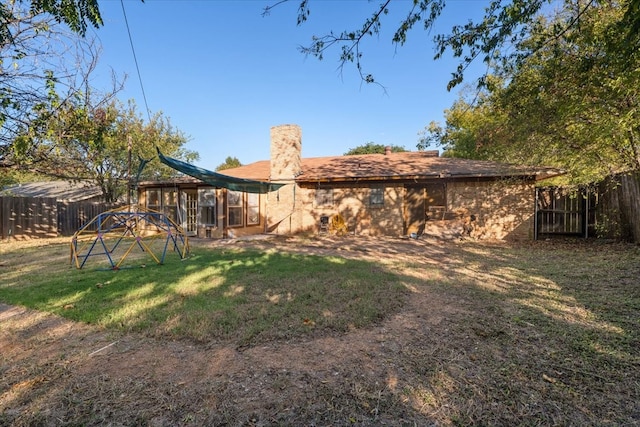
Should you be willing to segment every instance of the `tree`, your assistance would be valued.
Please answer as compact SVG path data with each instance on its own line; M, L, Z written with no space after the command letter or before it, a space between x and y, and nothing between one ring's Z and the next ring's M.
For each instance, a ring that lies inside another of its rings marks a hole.
M548 40L548 35L558 25L556 21L539 20L529 38L521 42L517 49L531 52L520 64L501 64L492 69L497 76L474 104L458 101L447 113L446 128L433 127L426 135L426 142L436 140L451 154L536 165L558 166L568 170L570 182L587 183L599 180L612 173L640 169L640 61L640 53L636 50L628 50L627 39L628 29L619 25L626 9L617 4L604 4L587 9L581 16L580 28L568 29L562 37L540 47L541 40Z
M97 0L12 0L0 3L0 46L14 43L18 31L17 24L26 20L32 20L37 16L46 14L50 16L58 23L65 23L75 33L84 36L89 24L97 28L103 24L99 9ZM46 30L46 26L41 28Z
M351 149L343 155L350 155L373 154L385 154L386 150L386 146L382 144L377 144L373 142L369 142L365 144ZM405 152L406 150L404 147L392 145L390 150L393 152Z
M114 98L123 85L114 77L112 91L100 94L89 87L90 76L97 63L99 49L93 41L84 38L87 26L102 26L97 0L16 0L0 3L0 126L0 169L12 171L3 175L7 179L26 174L67 179L91 179L102 189L105 201L114 201L123 194L133 179L155 179L175 176L176 172L160 163L156 155L156 148L169 155L187 161L197 160L198 154L181 148L188 139L159 112L144 123L132 101L126 108Z
M481 60L491 67L496 61L506 64L518 64L531 54L530 50L511 49L530 36L540 16L548 11L546 6L555 2L551 0L490 0L483 17L479 22L454 25L449 34L439 34L434 37L435 47L435 59L441 58L448 50L460 61L448 85L449 90L461 83L467 68L474 60ZM391 40L396 46L403 46L415 25L421 25L427 31L431 31L446 6L446 0L416 0L409 2L396 2L385 0L376 4L372 3L372 11L369 17L354 28L336 32L332 30L325 34L313 36L311 43L300 50L321 60L331 48L340 48L339 60L341 68L348 63L354 63L364 82L375 83L374 75L364 70L364 53L361 48L363 40L370 37L376 38L380 36L383 25L392 8L404 8L404 18L393 29ZM555 40L562 39L568 31L580 30L581 17L590 10L602 5L614 6L620 4L624 13L617 18L617 25L625 30L621 35L632 51L639 48L640 18L640 0L630 0L619 2L612 0L563 0L564 12L554 20L554 25L538 43L534 51ZM310 17L310 0L298 0L297 24L302 26ZM294 0L280 0L265 8L264 15L268 14L277 6ZM479 79L479 86L484 86L485 77Z
M16 147L14 143L17 135L24 135L28 128L46 115L45 108L50 102L52 93L59 97L72 96L85 87L87 83L86 78L95 67L99 49L93 40L83 39L65 29L58 21L67 22L75 29L82 33L86 27L86 21L99 23L98 17L92 10L91 1L50 1L33 1L30 8L22 1L3 2L0 6L0 14L2 18L0 26L0 167L12 167L8 161ZM118 85L114 78L114 92ZM73 12L77 6L81 10ZM51 11L53 15L42 12Z
M53 94L46 112L38 122L38 126L31 126L26 133L18 136L17 145L24 148L14 160L18 169L60 179L77 180L93 180L102 190L104 200L108 202L115 201L126 192L128 184L134 184L136 179L162 179L175 176L177 172L159 163L155 149L159 149L165 154L188 161L198 160L197 153L186 150L182 147L188 140L180 131L173 128L169 120L160 113L154 114L146 124L131 100L126 108L114 99L105 100L97 95L93 97L79 94L61 101Z
M223 163L222 163L215 168L216 171L220 171L222 170L234 168L242 166L241 162L235 157L228 156Z
M462 91L458 100L448 109L444 110L445 120L445 127L433 121L422 131L417 146L418 150L423 150L432 145L437 145L443 148L443 157L453 157L482 160L495 159L501 156L495 152L498 145L497 141L504 137L504 118L499 111L493 108L489 95L492 91L488 90L501 84L494 76L488 76L489 87L480 93L470 88L466 91Z
M170 155L187 160L197 159L198 154L182 149L187 137L171 126L169 119L158 113L145 123L136 110L135 104L130 103L126 108L114 99L124 85L114 77L112 90L99 93L89 86L90 77L97 64L99 49L93 40L82 37L88 25L98 26L102 23L95 0L34 0L30 2L17 0L3 3L0 8L3 19L0 24L0 166L4 180L10 181L26 176L65 179L90 179L101 187L105 201L115 200L126 191L128 181L139 175L143 179L174 176L176 172L158 162L155 147ZM138 173L137 166L142 163L147 166Z

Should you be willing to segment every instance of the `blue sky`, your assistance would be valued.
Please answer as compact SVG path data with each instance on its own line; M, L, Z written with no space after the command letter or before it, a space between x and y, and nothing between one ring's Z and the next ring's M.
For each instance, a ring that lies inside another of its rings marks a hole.
M443 111L452 105L462 87L446 92L446 85L457 63L452 56L434 62L432 38L438 32L446 32L453 23L461 24L480 16L487 0L449 0L435 32L427 33L419 24L409 35L408 44L397 48L391 42L391 35L410 5L408 0L393 2L390 14L383 23L383 32L380 37L367 40L363 46L365 71L371 72L384 87L363 84L354 66L349 64L340 73L337 48L328 52L323 61L300 54L298 46L308 44L312 36L355 28L365 20L379 3L362 0L312 0L310 20L301 26L296 26L297 0L278 6L267 17L261 16L264 7L276 1L246 0L227 1L219 0L125 0L124 5L149 109L153 113L161 110L189 139L186 148L200 153L199 166L212 170L228 156L236 157L244 164L269 158L270 127L282 124L298 124L302 129L302 157L342 155L350 149L368 142L401 146L415 151L419 132L433 120L443 122ZM122 100L134 99L143 114L145 106L120 0L102 0L100 4L105 26L93 32L102 45L100 65L92 84L107 89L111 70L121 77L127 75L125 90L118 96ZM467 82L471 83L485 67L479 62L470 71Z

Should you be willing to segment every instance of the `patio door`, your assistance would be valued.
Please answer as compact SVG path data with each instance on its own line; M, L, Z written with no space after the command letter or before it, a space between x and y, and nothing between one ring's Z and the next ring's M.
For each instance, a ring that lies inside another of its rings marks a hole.
M422 186L407 186L405 191L404 204L404 234L409 235L412 233L422 234L424 231L426 215L425 214L426 210L425 201L425 188Z
M198 201L198 196L196 188L191 190L184 190L182 193L182 204L181 208L182 216L182 226L187 236L195 236L197 233Z

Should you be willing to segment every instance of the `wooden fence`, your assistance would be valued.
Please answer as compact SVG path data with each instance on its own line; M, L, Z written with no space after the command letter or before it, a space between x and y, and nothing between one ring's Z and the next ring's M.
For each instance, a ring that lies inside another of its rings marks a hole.
M639 243L640 239L640 172L632 172L634 173L619 174L610 177L598 185L598 200L595 214L597 234L601 237L611 238Z
M55 198L23 197L0 197L0 239L23 239L44 238L60 236L71 236L83 225L102 212L122 206L120 203L72 202L74 203L57 202Z

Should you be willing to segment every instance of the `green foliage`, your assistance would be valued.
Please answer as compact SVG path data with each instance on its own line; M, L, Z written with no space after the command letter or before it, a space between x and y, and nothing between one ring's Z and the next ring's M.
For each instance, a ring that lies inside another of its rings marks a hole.
M446 123L444 128L436 122L431 122L422 132L416 147L421 150L431 145L439 145L444 149L443 157L453 157L486 160L494 157L493 150L495 146L494 142L499 136L500 128L499 117L487 109L487 105L481 102L473 106L464 99L458 99L450 109L445 110Z
M78 92L76 85L83 85L90 70L94 67L98 49L92 41L80 38L78 34L84 34L87 24L98 26L101 22L95 0L43 0L25 1L18 0L0 3L0 167L15 167L15 156L26 156L34 154L34 148L29 145L31 139L27 135L37 129L39 133L46 122L46 109L56 108L61 100ZM77 52L75 57L70 56L69 52ZM76 31L70 33L67 26Z
M78 94L63 101L55 93L51 96L49 105L39 105L38 116L27 130L16 139L12 159L19 168L58 178L93 180L102 190L105 202L115 201L125 193L128 184L132 184L138 164L144 159L151 160L140 173L140 179L160 179L175 176L175 171L161 164L156 155L156 147L168 155L189 161L197 160L197 154L181 148L188 139L178 130L173 128L169 119L158 113L145 123L132 100L126 107L113 100L96 99L94 103L87 104L91 97Z
M17 170L5 168L0 168L0 189L4 188L4 187L21 183L25 183L37 181L46 181L48 177Z
M57 22L66 24L74 32L84 37L88 24L96 28L104 24L100 14L97 0L15 0L19 5L30 4L29 11L32 16L37 16L43 14L48 14L54 17ZM3 19L0 20L0 46L12 40L12 35L9 27L16 17L15 11L20 9L9 5L15 2L8 2L9 4L4 3L0 5L0 15Z
M86 85L97 61L98 52L94 44L79 37L84 35L88 25L98 26L102 24L96 0L20 0L0 5L0 15L5 18L0 25L0 68L0 124L0 168L65 179L90 179L101 187L105 201L114 201L126 192L127 185L137 179L155 179L175 176L175 171L159 163L156 157L156 146L168 155L188 161L197 160L197 154L182 148L188 139L170 124L169 119L158 113L145 122L137 111L134 103L124 106L115 101L115 95L121 88L115 80L112 92L99 94ZM71 46L80 53L71 66L58 49L66 49ZM50 49L43 50L41 46L54 39ZM137 166L147 160L151 160L143 170ZM66 24L74 33L70 34L62 29Z
M472 103L461 98L446 113L445 129L435 125L425 133L425 141L438 141L449 155L472 158L485 158L523 164L561 167L569 171L568 180L575 184L595 182L612 173L640 169L640 55L638 50L629 50L626 37L628 30L618 25L627 7L623 4L602 4L581 9L579 28L567 28L561 37L551 38L571 15L570 10L553 21L539 20L529 37L521 42L516 48L528 54L515 64L496 64L493 70L496 76L489 79L484 91Z
M235 157L228 156L223 163L222 163L215 168L216 171L222 171L220 170L230 169L242 166L242 163Z
M449 51L459 62L448 84L448 90L461 83L465 72L472 62L480 60L492 67L497 63L518 66L538 49L564 37L569 32L582 32L582 16L604 7L619 7L623 13L616 17L615 24L620 28L622 40L627 44L629 51L637 50L640 25L640 0L630 0L619 2L609 2L564 0L559 2L548 0L491 0L485 10L484 16L478 21L454 25L449 33L435 35L434 40L436 46L434 59L442 58ZM302 52L322 60L329 49L338 48L341 67L348 63L354 63L363 81L370 83L377 83L373 75L364 71L362 44L366 38L381 36L384 22L392 7L400 8L405 7L403 18L395 27L391 42L401 46L406 42L409 32L417 25L421 25L427 31L432 31L447 4L447 0L417 0L409 2L392 2L388 0L378 3L372 3L370 16L353 28L341 31L330 31L323 35L314 36L310 45L301 48ZM561 6L562 12L555 16L554 23L538 40L532 50L521 45L536 31L540 17L549 12L548 7L552 2L554 6ZM309 19L310 9L308 0L299 0L297 24L301 25ZM276 6L290 0L283 0L265 8L266 15ZM486 84L486 75L477 81L480 88Z
M382 144L377 144L373 142L368 142L368 143L358 146L347 151L344 155L351 155L374 154L385 154L386 146ZM404 147L400 146L392 145L390 150L393 152L403 152L407 151Z

